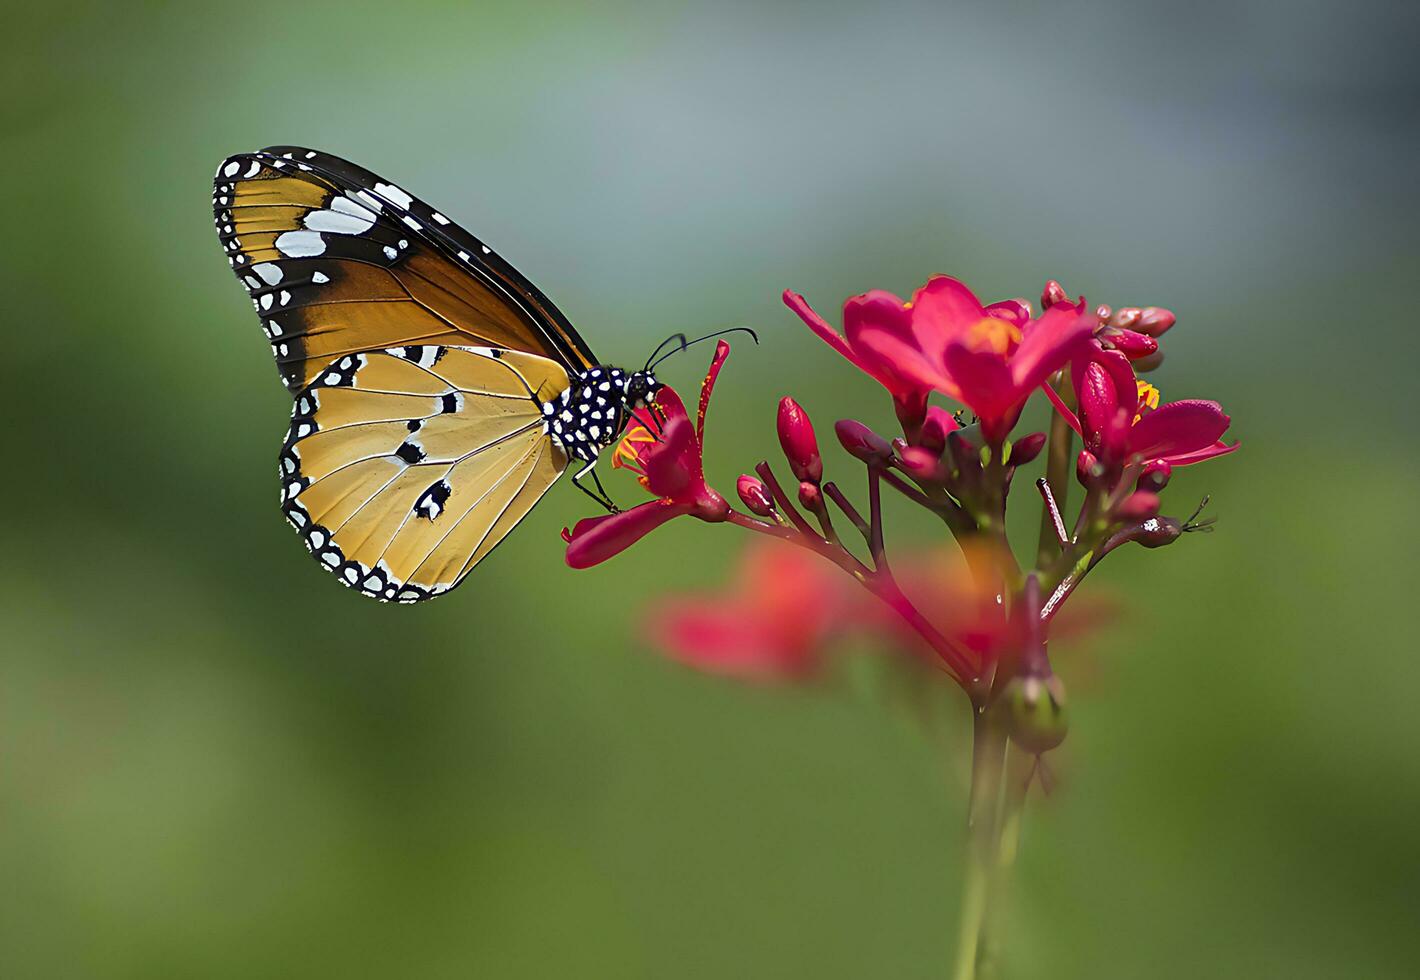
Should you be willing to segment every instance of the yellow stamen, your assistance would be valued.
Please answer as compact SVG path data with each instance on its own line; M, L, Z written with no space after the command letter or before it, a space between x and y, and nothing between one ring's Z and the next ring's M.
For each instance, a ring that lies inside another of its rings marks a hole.
M978 351L989 351L1002 355L1008 354L1012 347L1020 342L1021 336L1020 330L1012 323L996 317L986 317L974 324L968 331L966 337L969 346Z
M1160 401L1160 393L1158 389L1148 382L1136 379L1138 405L1136 414L1133 421L1137 423L1141 418L1145 408L1152 410L1158 408Z
M654 442L655 438L643 425L633 425L615 448L612 464L614 468L626 467L635 469L639 463L641 452L632 444L645 444Z

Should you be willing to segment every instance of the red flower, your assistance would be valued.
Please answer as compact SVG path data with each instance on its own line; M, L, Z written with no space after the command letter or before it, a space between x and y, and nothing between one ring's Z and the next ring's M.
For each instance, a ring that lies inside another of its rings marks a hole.
M1014 425L1026 400L1047 376L1064 365L1093 330L1094 318L1084 313L1084 300L1077 307L1060 302L1032 321L1027 304L1014 300L983 306L964 284L948 276L934 276L906 303L890 293L874 291L849 300L844 307L845 336L841 336L813 312L798 294L785 292L785 301L824 340L891 391L908 434L913 437L926 413L927 393L937 390L965 404L978 416L988 441L999 445Z
M1120 351L1095 350L1090 356L1076 360L1071 372L1080 411L1077 417L1047 385L1043 386L1055 407L1084 441L1086 449L1108 468L1117 469L1129 463L1164 462L1171 467L1199 462L1237 450L1240 444L1227 445L1221 441L1231 421L1217 402L1193 399L1160 405L1158 389L1137 379L1127 357Z
M818 557L787 544L767 543L745 549L735 586L727 593L713 596L676 598L660 601L648 619L647 631L652 641L671 657L703 671L761 682L805 680L819 669L826 643L845 623L847 608L853 604L846 578Z
M657 412L642 410L635 413L635 420L615 450L613 465L635 471L639 483L657 498L622 512L580 520L570 532L564 529L563 536L568 543L566 561L573 568L588 568L615 556L675 516L692 515L709 522L725 521L730 509L724 498L706 484L703 471L703 440L705 415L716 378L729 352L729 344L720 341L702 386L696 421L692 424L680 396L668 386L658 390L655 400Z

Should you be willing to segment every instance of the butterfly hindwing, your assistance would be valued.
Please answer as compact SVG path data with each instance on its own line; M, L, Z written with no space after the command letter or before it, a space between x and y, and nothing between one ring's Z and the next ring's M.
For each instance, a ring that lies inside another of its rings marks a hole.
M435 345L415 345L345 355L333 362L296 395L290 433L280 456L283 510L319 563L345 584L382 600L414 602L448 591L511 530L566 468L567 456L545 433L541 406L568 386L567 373L559 364L537 355L498 349Z
M284 381L293 393L315 380L327 365L351 354L400 346L489 346L538 354L576 372L591 366L595 359L567 320L540 291L475 237L399 187L337 157L293 146L228 157L216 172L213 198L214 220L230 264L251 295Z

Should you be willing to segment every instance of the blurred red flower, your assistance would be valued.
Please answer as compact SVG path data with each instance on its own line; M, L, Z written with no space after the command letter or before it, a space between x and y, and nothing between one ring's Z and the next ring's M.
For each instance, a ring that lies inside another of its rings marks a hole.
M805 680L819 670L828 641L857 617L855 611L861 607L843 574L814 554L784 543L760 542L745 549L731 587L726 593L676 597L658 600L645 625L648 638L672 658L707 672L760 682Z

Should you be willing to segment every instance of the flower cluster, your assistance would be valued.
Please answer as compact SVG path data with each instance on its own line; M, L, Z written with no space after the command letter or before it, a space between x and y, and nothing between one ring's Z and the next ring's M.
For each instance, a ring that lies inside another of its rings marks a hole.
M734 483L739 509L706 482L703 461L706 409L730 347L721 341L702 388L694 424L674 391L662 388L653 407L638 414L617 449L616 464L632 471L652 499L628 511L581 521L566 535L568 564L583 568L611 558L669 519L681 516L735 526L800 549L750 552L732 589L711 598L679 598L661 603L650 625L654 639L676 658L706 671L762 682L807 680L818 674L826 642L849 631L868 630L881 646L905 649L949 675L971 699L973 725L969 833L957 977L972 977L999 952L1000 934L987 912L1001 904L1027 790L1037 776L1047 785L1042 755L1059 745L1067 733L1065 689L1050 660L1047 639L1068 627L1061 611L1089 572L1106 556L1129 542L1156 549L1213 524L1198 517L1207 500L1184 519L1165 514L1165 492L1174 469L1234 452L1225 438L1231 420L1216 402L1191 398L1167 403L1143 376L1163 360L1160 338L1175 324L1174 314L1159 307L1092 308L1051 280L1041 294L1039 312L1017 298L984 304L959 280L937 275L906 301L880 290L853 297L843 305L841 330L816 312L800 294L786 291L783 300L813 332L890 394L899 432L883 434L858 419L837 419L832 432L866 474L866 506L859 507L828 475L815 427L801 404L786 396L779 404L775 428L792 483L762 460ZM933 579L911 561L890 563L885 540L883 488L940 518L962 554L953 576ZM1034 482L1041 501L1041 531L1036 552L1025 562L1014 554L1006 536L1007 507L1018 470L1044 457L1044 472ZM1039 391L1053 407L1048 431L1018 432L1025 405ZM1072 471L1081 488L1077 510L1067 516ZM920 669L910 680L922 692Z
M568 564L580 569L606 561L672 518L690 516L799 545L804 557L756 557L717 607L685 600L663 607L653 631L677 656L710 670L761 679L811 675L822 638L872 620L803 561L814 554L849 574L895 625L917 637L983 713L989 709L1019 747L1037 754L1063 739L1064 692L1047 655L1047 637L1057 614L1087 573L1107 554L1128 541L1156 548L1211 523L1162 516L1162 494L1174 469L1235 451L1223 438L1231 421L1216 402L1191 399L1165 403L1141 374L1161 362L1160 338L1176 321L1160 307L1091 308L1052 280L1042 292L1039 313L1019 298L984 304L958 279L936 275L906 300L880 290L852 297L843 305L841 329L828 322L799 294L786 290L783 300L815 334L890 394L900 433L884 435L857 419L839 419L832 428L840 444L866 471L867 507L859 508L826 473L818 436L806 410L790 397L780 402L775 429L793 482L783 483L765 460L737 479L732 497L708 485L703 462L706 411L730 346L721 340L701 388L694 421L673 389L661 389L652 408L638 412L616 451L615 465L630 470L652 499L627 511L586 519L566 534ZM883 487L938 516L961 547L973 589L939 591L927 608L915 601L888 560L882 505ZM1045 455L1045 474L1035 481L1042 503L1042 539L1033 563L1019 562L1005 538L1007 504L1017 470ZM1026 403L1040 391L1056 409L1049 432L1017 432ZM1068 525L1064 513L1072 469L1084 491L1078 510ZM854 549L839 531L842 521L862 539ZM956 411L932 402L936 396L958 405Z

